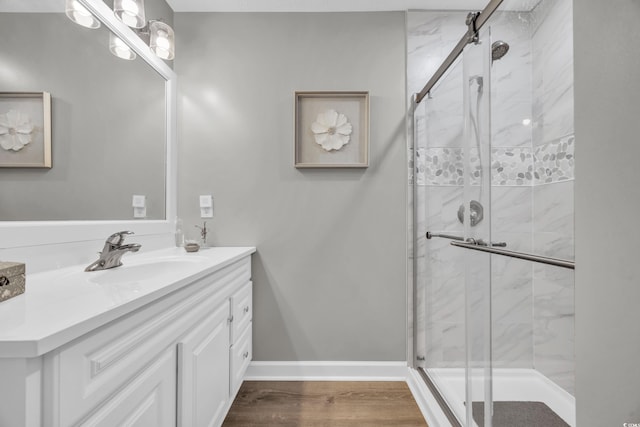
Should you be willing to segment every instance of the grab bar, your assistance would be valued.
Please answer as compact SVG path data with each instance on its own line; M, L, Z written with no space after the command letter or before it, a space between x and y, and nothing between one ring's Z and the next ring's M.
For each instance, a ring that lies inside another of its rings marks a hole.
M448 239L463 242L466 240L462 237L453 235L436 233L426 232L426 238L431 239L435 237ZM480 239L468 238L466 242L477 245L484 246L489 246L484 240ZM494 242L490 244L493 247L505 247L507 246L506 242Z
M463 248L505 256L526 260L569 269L575 269L575 262L556 258L547 257L502 249L496 249L492 247L482 246L473 243L461 242L454 242L456 241L450 243L451 245Z

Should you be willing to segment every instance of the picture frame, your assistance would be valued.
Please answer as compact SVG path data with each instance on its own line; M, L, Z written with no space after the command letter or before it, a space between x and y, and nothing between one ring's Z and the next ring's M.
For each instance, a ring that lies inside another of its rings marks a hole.
M335 92L315 91L296 91L294 96L295 100L295 126L294 167L299 168L367 168L369 164L369 91L356 91L352 92L342 91Z
M0 92L0 167L7 168L52 168L51 153L51 97L49 92Z

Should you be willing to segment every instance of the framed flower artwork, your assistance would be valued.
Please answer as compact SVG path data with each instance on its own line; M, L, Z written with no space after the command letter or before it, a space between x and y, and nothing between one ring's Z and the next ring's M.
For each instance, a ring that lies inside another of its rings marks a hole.
M295 92L295 135L294 164L296 168L368 168L369 134L369 92Z
M49 92L0 92L0 167L51 168L51 98Z

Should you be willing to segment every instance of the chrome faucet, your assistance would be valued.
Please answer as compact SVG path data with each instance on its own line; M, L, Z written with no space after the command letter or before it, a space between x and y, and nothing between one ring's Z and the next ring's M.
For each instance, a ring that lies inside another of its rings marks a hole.
M141 245L136 243L127 244L123 244L126 235L135 234L130 231L122 231L113 234L106 239L103 249L99 254L99 259L85 268L87 272L92 271L103 270L117 267L122 265L121 258L124 253L129 252L137 252L141 247Z

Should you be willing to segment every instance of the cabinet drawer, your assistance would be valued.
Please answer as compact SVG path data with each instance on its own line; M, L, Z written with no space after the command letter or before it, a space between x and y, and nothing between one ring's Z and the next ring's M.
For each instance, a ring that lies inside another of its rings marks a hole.
M233 320L232 324L231 343L235 343L237 339L247 326L252 319L252 282L248 282L239 289L231 298L231 303Z
M250 322L246 330L242 333L231 348L230 363L230 393L232 399L237 392L243 380L246 371L252 359L252 324Z

